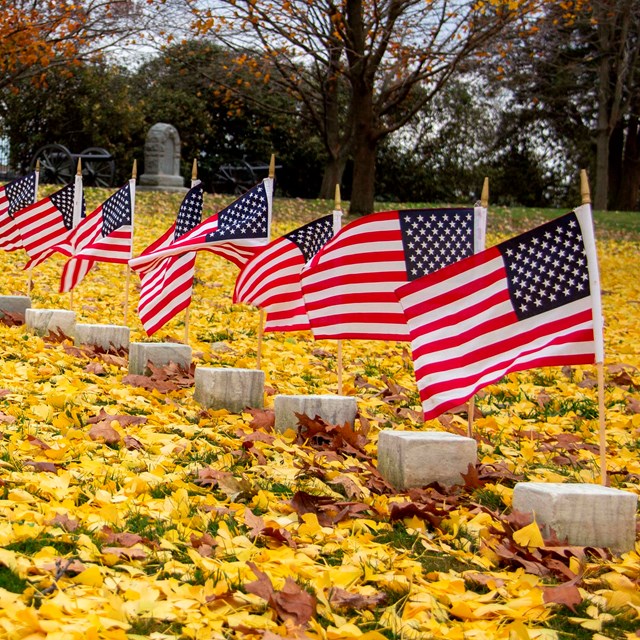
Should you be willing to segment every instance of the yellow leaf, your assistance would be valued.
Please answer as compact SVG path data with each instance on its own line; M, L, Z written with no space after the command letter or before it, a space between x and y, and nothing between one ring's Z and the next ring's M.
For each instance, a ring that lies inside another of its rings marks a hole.
M53 416L53 410L51 406L47 404L40 404L33 406L29 409L35 416L43 421L49 421Z
M303 523L299 525L298 532L299 536L310 536L312 537L316 534L322 531L322 529L318 521L316 514L312 513L306 513L301 516Z
M528 631L526 627L521 621L516 621L508 626L510 640L529 640L529 635Z
M103 584L103 578L99 568L97 565L92 565L71 579L73 582L79 584L92 587L101 587Z
M535 521L530 524L520 529L513 534L513 538L516 543L522 546L531 547L544 547L544 542L540 530L536 522Z
M426 528L425 523L423 519L417 516L413 516L410 518L404 519L405 524L408 529L414 529L419 531L426 532Z

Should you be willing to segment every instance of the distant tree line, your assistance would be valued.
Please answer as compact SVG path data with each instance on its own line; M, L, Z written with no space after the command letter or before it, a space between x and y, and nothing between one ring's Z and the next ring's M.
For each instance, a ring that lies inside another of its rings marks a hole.
M485 175L490 178L492 204L569 207L579 202L578 171L588 169L598 208L638 210L640 182L640 82L640 18L636 0L580 0L536 5L535 19L523 2L520 14L465 14L464 19L475 20L475 38L463 52L441 49L442 68L435 70L436 53L420 54L416 32L406 26L408 16L428 22L428 14L410 14L421 3L380 0L348 0L345 11L328 16L335 28L325 30L325 14L319 5L307 32L313 31L314 41L276 49L267 31L254 33L253 40L213 38L208 31L212 17L196 22L192 35L176 44L164 44L162 50L134 68L94 57L42 69L35 83L32 77L17 77L0 87L0 132L10 140L13 166L26 169L38 147L57 141L75 152L90 146L104 147L116 157L117 181L125 181L136 158L143 173L144 141L149 127L159 121L176 126L182 141L183 176L189 177L193 159L198 159L199 175L210 192L224 188L216 175L221 164L246 160L265 163L274 152L280 168L276 177L278 193L295 198L332 197L335 184L340 183L344 200L357 199L356 213L366 213L369 186L376 200L408 202L468 202L477 199ZM388 30L386 43L361 43L365 26L355 19L373 6L401 12L397 16L379 12L370 19ZM247 11L244 24L237 15L235 25L251 30L259 2L236 1L231 4ZM296 32L296 21L308 18L311 8L292 15L287 37ZM354 103L353 86L367 77L371 88L361 86L360 107ZM359 119L360 109L372 98L369 124ZM345 41L362 48L356 60L344 47ZM379 65L389 47L394 52L386 68ZM365 127L369 134L357 143L354 131ZM394 43L402 36L408 39L402 52ZM288 8L317 6L293 2ZM293 55L306 46L310 55ZM266 30L268 15L258 24ZM325 49L311 54L319 42ZM406 67L396 66L405 55ZM440 46L433 35L430 47Z

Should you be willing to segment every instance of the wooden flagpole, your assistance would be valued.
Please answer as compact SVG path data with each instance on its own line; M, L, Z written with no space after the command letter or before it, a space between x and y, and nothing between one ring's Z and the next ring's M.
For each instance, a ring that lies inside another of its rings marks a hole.
M37 159L35 169L35 198L34 203L38 201L39 176L40 170L40 161L41 160ZM27 296L30 296L32 290L33 272L33 267L30 266L28 270L27 292Z
M125 289L124 312L124 326L128 326L129 296L131 269L127 262L125 269ZM132 171L132 176L130 181L132 193L131 212L132 242L133 244L134 214L135 216L135 185L137 177L137 160L134 159Z
M597 358L596 362L598 393L599 440L599 454L600 460L601 482L605 487L608 483L607 474L606 449L605 401L604 392L604 365L603 358ZM588 178L586 170L580 170L581 194L581 203L591 205L591 199ZM594 316L594 325L596 320Z
M337 339L337 386L338 395L343 395L343 346L342 339ZM335 211L342 213L341 196L340 185L336 183L335 192L335 202L334 207ZM339 225L334 222L334 236L337 232L339 230L335 228Z
M190 305L185 309L184 328L184 343L188 345L189 343L190 314ZM192 166L191 184L191 188L194 187L197 180L197 174L198 170L197 165L197 159L194 158Z
M473 428L475 408L475 393L470 399L468 403L468 423L467 434L471 439L473 436ZM489 194L489 181L488 177L485 177L483 184L481 195L480 204L482 208L486 209L488 208Z
M265 315L263 309L259 309L259 318L257 340L257 369L261 369L263 336L264 332L264 319ZM271 154L268 177L273 180L275 176L275 154ZM270 228L270 219L269 221L269 230Z
M82 176L82 171L81 158L78 158L77 166L76 179L76 185L79 178L80 180ZM77 217L75 207L75 202L76 194L74 188L74 206L73 225L74 229L80 221L79 214ZM69 293L69 309L73 311L73 289L71 289Z

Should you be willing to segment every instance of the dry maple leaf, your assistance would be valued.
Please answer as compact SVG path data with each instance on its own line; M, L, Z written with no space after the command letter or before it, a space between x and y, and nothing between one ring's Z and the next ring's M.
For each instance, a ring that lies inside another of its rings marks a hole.
M117 421L121 426L146 424L147 420L146 416L122 415L114 415L108 414L102 407L98 414L86 420L88 424L98 423L104 421Z
M9 327L14 326L19 326L25 324L25 318L24 314L9 311L5 310L0 310L0 323Z
M203 557L212 557L214 554L214 548L219 543L206 531L202 536L198 536L195 534L191 534L190 541L193 548Z
M275 424L275 411L271 409L262 409L248 408L244 411L252 416L252 421L248 424L253 430L262 429L269 432L272 431Z
M105 544L116 544L123 547L131 547L136 544L143 542L144 539L138 534L127 532L114 532L107 528L103 530Z
M122 356L117 356L110 353L100 354L100 359L107 364L109 364L124 368L126 368L128 363L126 358Z
M28 434L26 438L29 443L33 446L45 450L50 450L51 448L50 446L38 438L29 434Z
M640 399L635 397L628 397L626 401L625 411L629 414L633 414L640 413Z
M156 390L161 393L166 393L177 390L180 387L173 382L171 382L152 378L152 377L139 374L130 374L123 377L122 380L123 384L128 384L132 386L145 388L150 391Z
M485 482L480 479L478 471L475 465L469 464L468 467L467 472L461 474L462 478L464 482L464 490L474 490L480 488L486 484Z
M141 548L113 547L107 546L102 548L100 552L104 555L114 555L120 558L124 558L130 560L142 560L147 558L147 551Z
M396 503L391 503L389 507L389 518L391 522L398 520L402 520L417 517L429 523L432 527L437 528L439 527L445 514L438 507L435 503L425 504L417 504L412 502L400 504Z
M556 586L547 586L543 587L543 599L546 604L552 603L561 604L569 608L573 613L577 613L575 607L583 602L583 598L578 587L574 584L569 583Z
M114 429L108 421L102 421L93 425L88 432L90 438L95 441L102 441L106 444L118 444L123 439L119 432Z
M24 464L33 467L35 471L42 472L58 473L58 467L54 463L42 461L25 460Z
M144 446L139 440L129 435L125 435L124 440L125 447L129 450L143 450Z
M64 530L69 532L73 532L78 528L79 524L78 520L73 520L69 518L67 514L56 514L56 516L50 520L49 520L48 524L54 526L58 526Z
M92 362L84 367L84 371L87 373L91 373L95 375L99 375L99 376L107 374L105 367L100 363L96 362Z
M300 587L291 577L287 577L284 585L281 591L275 592L272 598L273 606L281 619L285 621L290 620L294 625L302 627L306 625L316 615L317 602L315 597Z
M244 587L247 592L258 596L267 601L270 600L274 592L273 586L270 579L267 574L259 570L254 562L248 561L247 565L253 572L256 576L257 580L245 584Z
M329 601L332 607L339 609L353 609L357 610L374 609L385 604L387 600L387 594L380 592L366 595L358 593L352 593L341 588L337 587L332 587L329 596Z
M268 575L258 569L254 562L248 561L247 565L256 576L257 580L244 585L246 591L260 597L268 602L282 620L291 622L297 626L301 627L307 624L315 615L317 603L315 597L302 589L292 578L288 577L281 591L275 591Z
M71 356L75 358L90 358L92 354L85 348L83 348L68 344L63 344L62 347L66 354Z

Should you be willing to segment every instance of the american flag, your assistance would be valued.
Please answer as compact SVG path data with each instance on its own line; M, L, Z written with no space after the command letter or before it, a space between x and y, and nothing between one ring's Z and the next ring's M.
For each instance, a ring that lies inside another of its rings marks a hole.
M234 303L243 303L256 306L267 310L267 319L264 331L293 331L310 329L309 322L302 297L300 274L303 267L326 243L334 234L334 215L328 215L305 225L273 241L245 265L237 278L233 298Z
M14 180L0 187L0 250L13 251L22 248L22 240L20 232L14 221L14 216L20 209L33 203L36 199L37 183L36 172L31 172L25 176Z
M155 266L163 259L170 256L180 255L190 251L207 250L223 257L241 267L269 241L272 200L273 179L266 178L220 212L211 216L166 247L146 252L128 262L135 272L147 271Z
M416 209L376 213L368 215L347 225L326 244L302 270L301 281L304 301L314 337L336 339L354 338L409 341L409 336L405 318L394 292L398 286L470 255L484 247L485 208Z
M70 291L82 280L96 262L127 263L131 257L133 229L133 205L135 196L133 179L131 180L80 222L66 241L56 245L55 250L70 256L63 269L60 286L60 292Z
M14 221L20 232L22 239L22 244L30 259L25 268L33 267L41 263L55 252L53 248L59 243L66 241L73 227L75 202L76 197L81 198L81 217L85 216L85 204L81 182L78 191L76 183L71 183L50 195L22 209L15 214Z
M196 252L190 251L179 255L167 257L152 265L149 269L140 271L141 285L138 312L142 324L148 335L152 335L178 313L189 306L191 300ZM203 203L203 189L199 183L190 189L181 204L176 220L164 234L140 254L145 255L169 247L201 222Z
M535 367L603 362L602 322L597 260L589 205L584 205L573 212L427 276L401 286L396 293L406 315L410 333L415 372L425 418L430 419L465 401L481 388L511 372Z

